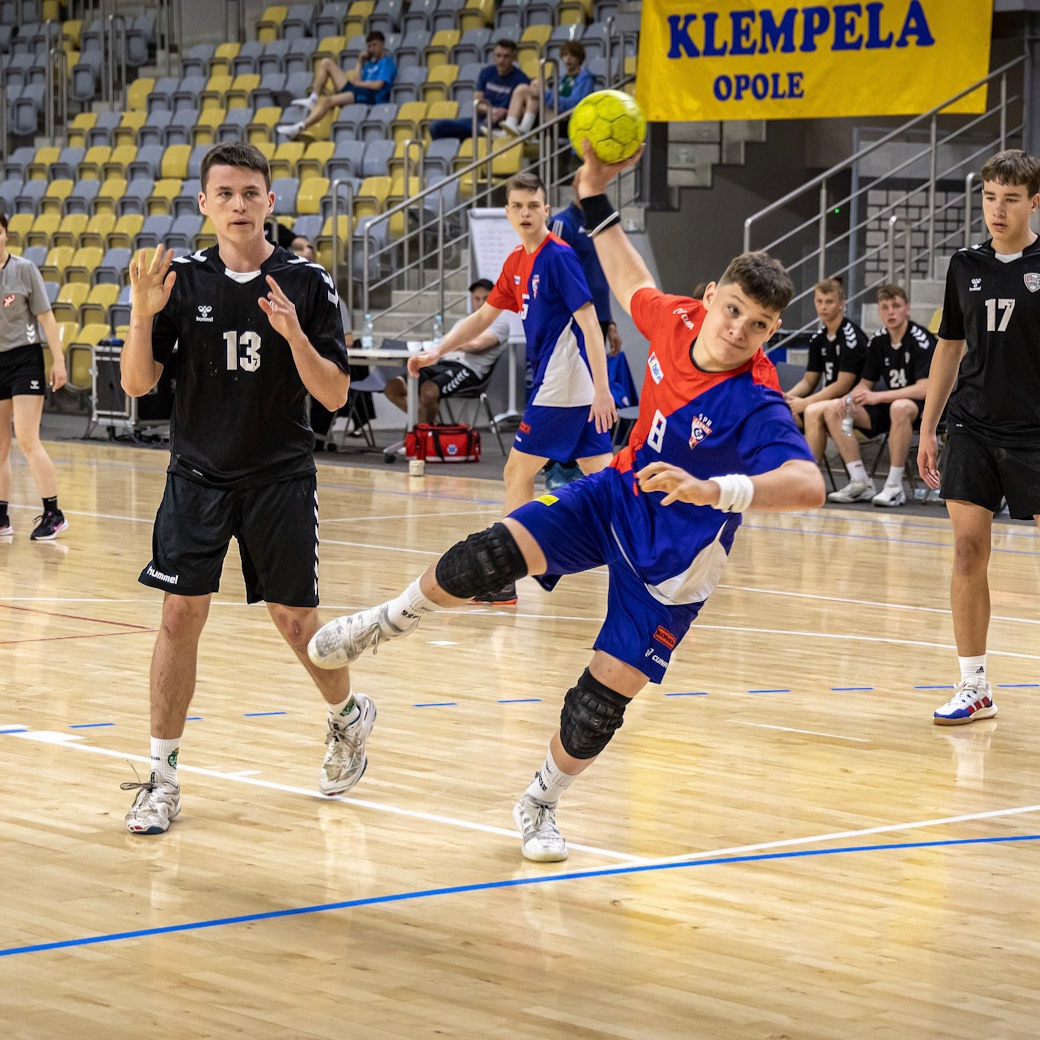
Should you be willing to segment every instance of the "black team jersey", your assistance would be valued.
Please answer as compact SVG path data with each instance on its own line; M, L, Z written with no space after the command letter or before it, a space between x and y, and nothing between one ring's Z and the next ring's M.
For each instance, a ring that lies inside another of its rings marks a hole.
M940 337L954 341L966 340L968 350L960 363L958 381L949 401L948 423L964 428L983 443L1013 446L1040 446L1040 238L1007 263L998 258L991 241L956 252L948 268Z
M316 351L346 372L348 363L335 285L325 269L277 246L256 277L242 285L228 276L216 246L173 260L177 279L166 307L153 318L153 357L166 365L177 343L178 367L171 431L171 459L168 471L206 485L221 488L244 488L270 484L315 472L307 393L286 340L272 328L258 301L270 292L265 277L271 275L296 307L300 325Z
M822 373L823 389L835 382L840 372L852 372L858 379L864 365L867 337L860 327L846 317L839 327L832 341L825 326L818 330L809 340L806 371Z
M893 346L889 331L885 327L873 335L868 344L861 378L875 383L879 380L883 381L887 389L894 390L908 387L928 376L936 340L926 328L911 320L898 346Z

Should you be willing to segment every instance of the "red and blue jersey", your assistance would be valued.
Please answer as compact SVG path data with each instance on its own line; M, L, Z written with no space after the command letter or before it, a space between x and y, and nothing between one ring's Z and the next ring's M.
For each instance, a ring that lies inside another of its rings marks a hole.
M487 301L490 306L519 313L524 325L528 362L532 372L533 388L529 403L548 407L571 407L593 403L594 389L583 335L572 315L593 300L579 260L573 249L551 232L532 254L520 245L507 257L496 285Z
M646 288L632 296L631 315L650 345L639 415L628 444L611 463L627 490L628 506L612 516L613 533L627 559L655 595L671 601L693 601L692 592L713 585L711 572L722 567L741 517L709 507L679 502L661 507L662 494L642 494L634 474L653 461L665 461L702 480L728 474L757 475L774 470L791 459L814 459L780 392L775 368L760 350L740 368L724 372L703 372L692 361L691 347L703 324L706 311L703 302Z

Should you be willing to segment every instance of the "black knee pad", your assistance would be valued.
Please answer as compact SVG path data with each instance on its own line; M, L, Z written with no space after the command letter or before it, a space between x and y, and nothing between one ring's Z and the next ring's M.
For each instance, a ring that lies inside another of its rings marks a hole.
M600 754L623 723L623 716L630 700L596 680L587 668L576 685L567 692L561 713L560 726L561 743L568 754L577 759L590 759Z
M486 530L469 536L465 541L457 543L442 556L436 565L435 576L440 587L453 596L465 599L497 590L527 574L527 567L521 551L508 528L499 521Z

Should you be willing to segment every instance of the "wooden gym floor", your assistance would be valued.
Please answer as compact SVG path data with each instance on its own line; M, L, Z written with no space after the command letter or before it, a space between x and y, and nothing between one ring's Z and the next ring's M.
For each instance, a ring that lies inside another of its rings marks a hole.
M1000 715L964 728L934 728L930 712L947 698L957 670L946 596L952 541L946 517L829 509L792 516L749 514L721 587L679 651L664 685L643 691L607 753L565 796L558 818L572 851L566 864L534 865L521 859L510 808L541 761L563 697L589 658L607 582L601 571L567 579L551 597L524 580L518 608L467 608L426 619L417 633L356 662L353 682L379 705L365 779L347 798L323 799L314 786L323 751L324 707L259 606L245 607L234 549L201 646L199 685L182 751L183 813L165 837L130 837L121 819L132 797L118 787L147 765L147 672L161 597L137 584L163 482L166 454L97 444L51 444L70 530L55 544L30 543L35 494L20 455L15 458L14 537L0 541L0 1028L4 1039L141 1037L368 1038L848 1040L864 1037L987 1040L1036 1036L1040 811L1036 532L1027 524L996 528L990 661ZM451 542L497 519L502 494L497 482L339 466L321 468L323 614L329 618L394 594Z

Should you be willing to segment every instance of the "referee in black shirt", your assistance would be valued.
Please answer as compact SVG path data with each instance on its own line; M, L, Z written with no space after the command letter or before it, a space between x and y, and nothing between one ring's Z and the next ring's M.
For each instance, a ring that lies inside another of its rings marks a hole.
M1029 222L1040 206L1040 160L1020 150L1006 150L989 159L981 170L983 213L991 238L984 244L961 250L950 259L938 345L932 362L920 438L918 468L930 488L941 488L953 526L955 551L951 583L951 604L961 676L952 698L933 713L936 725L960 725L992 717L997 713L986 671L987 636L990 613L988 574L993 517L1005 500L1012 518L1040 520L1040 243ZM940 478L936 429L948 401L947 444Z
M238 540L248 601L266 601L272 620L313 678L329 707L327 752L318 787L326 794L339 794L356 784L365 768L364 746L376 709L364 695L351 696L348 674L317 670L306 656L307 641L318 630L317 497L312 433L308 420L308 393L332 411L344 404L350 383L336 287L323 268L265 240L263 227L274 206L268 163L258 148L230 141L210 149L201 166L200 212L215 224L217 246L177 258L160 244L149 261L143 251L130 262L132 317L121 360L123 389L138 398L154 387L177 345L178 381L171 427L171 456L164 496L154 524L152 558L138 580L165 593L161 625L151 664L151 770L147 782L122 785L138 792L125 820L131 834L163 834L181 809L177 765L180 740L195 685L198 644L232 536Z

